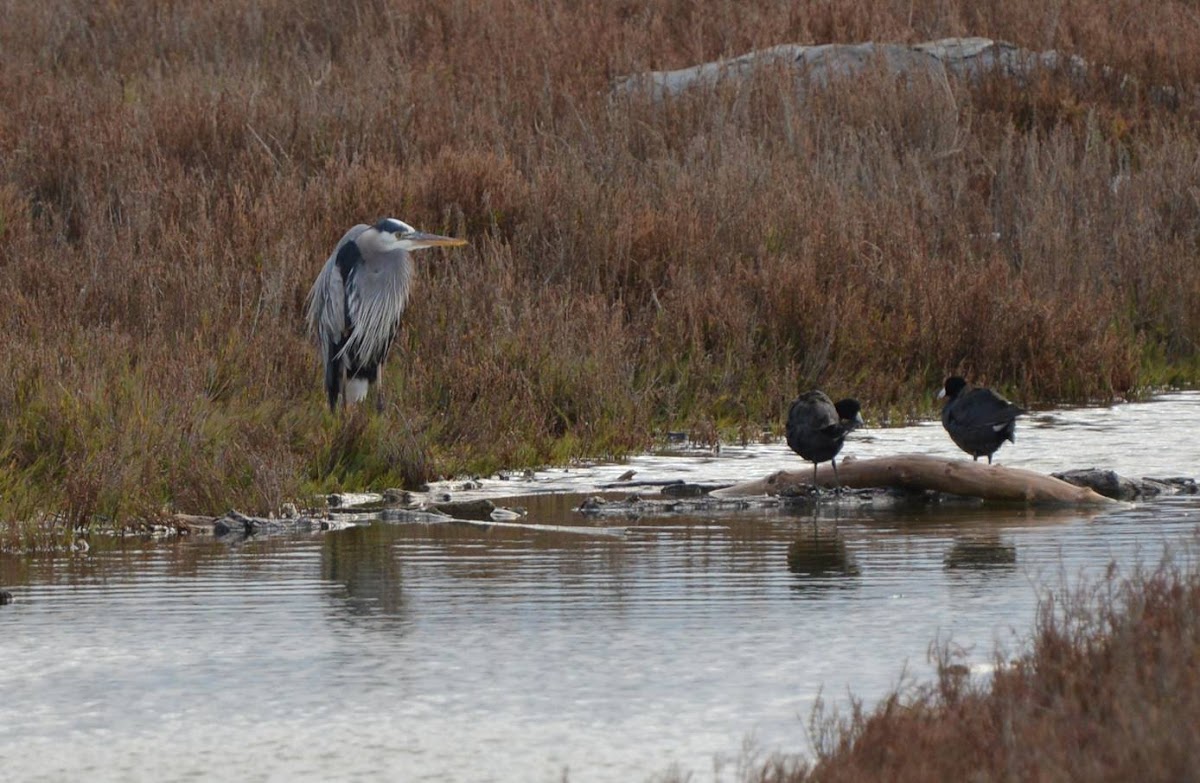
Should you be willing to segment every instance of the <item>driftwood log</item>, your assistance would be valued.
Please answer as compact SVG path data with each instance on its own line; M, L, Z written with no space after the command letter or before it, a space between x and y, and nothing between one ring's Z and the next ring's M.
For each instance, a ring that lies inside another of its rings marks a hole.
M1117 502L1088 488L1075 485L1051 476L1024 469L993 465L961 459L947 459L914 454L871 459L847 460L839 464L838 473L842 486L856 489L882 487L921 491L933 491L994 501L1034 504L1107 505ZM714 491L713 497L728 498L785 494L796 487L813 485L813 471L808 467L798 470L776 472L766 477ZM827 463L818 468L816 482L821 487L835 487L834 471Z

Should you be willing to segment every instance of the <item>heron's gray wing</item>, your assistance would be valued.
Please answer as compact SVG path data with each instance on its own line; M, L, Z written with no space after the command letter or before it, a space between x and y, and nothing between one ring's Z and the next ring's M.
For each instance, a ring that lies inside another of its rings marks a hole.
M347 325L346 301L344 283L336 262L338 254L345 245L358 237L368 226L360 223L347 231L340 240L320 272L308 296L308 311L307 318L310 331L317 339L323 363L329 360L328 346L339 344L343 338Z
M352 329L342 349L342 354L353 356L359 364L370 365L383 361L404 312L411 286L411 263L407 252L399 249L380 253L367 248L347 281L346 301L347 313Z

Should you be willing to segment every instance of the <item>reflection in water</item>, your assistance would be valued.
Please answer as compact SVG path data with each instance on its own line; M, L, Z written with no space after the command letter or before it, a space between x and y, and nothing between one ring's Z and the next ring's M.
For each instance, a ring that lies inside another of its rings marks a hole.
M819 528L814 526L809 533L803 534L788 545L787 554L787 562L788 570L799 576L815 579L855 577L860 574L860 567L848 550L844 538L836 530Z
M1017 561L1016 545L1002 540L997 536L964 536L956 539L945 557L945 568L950 569L967 569L990 570L1000 568L1014 568Z
M1015 526L1055 526L1067 523L1092 520L1113 512L1117 508L1055 506L1039 507L1004 504L984 504L973 499L957 499L951 497L936 503L928 503L918 506L900 506L882 509L864 509L861 514L873 520L882 528L917 532L923 531L934 532L949 530L986 537L995 535L998 529Z
M202 578L215 569L227 567L232 548L224 541L207 538L156 541L108 536L92 536L87 552L35 553L23 556L0 556L0 585L21 585L33 583L58 583L85 588L160 570L167 577L175 579ZM277 549L287 543L282 539L276 538L255 542L256 549L249 551L243 566L254 570L258 554Z
M329 533L322 541L320 557L321 577L326 580L339 583L345 587L347 606L356 614L373 614L400 615L404 608L400 560L394 555L392 543L401 535L401 528L393 525L374 524Z

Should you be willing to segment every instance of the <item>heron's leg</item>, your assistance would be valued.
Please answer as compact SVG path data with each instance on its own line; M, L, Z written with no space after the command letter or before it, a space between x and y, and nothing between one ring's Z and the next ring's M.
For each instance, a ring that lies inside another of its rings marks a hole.
M812 485L815 492L819 492L819 487L817 481L817 469L818 463L814 461L813 466L813 473L814 473Z
M835 477L835 494L841 494L841 489L840 478L838 475L836 464L836 458L831 458L831 463Z
M992 454L988 454L987 456L988 460L988 464L991 465L992 463Z
M382 390L383 370L384 364L382 359L378 364L376 369L375 388L375 404L376 412L380 414L384 412L386 400Z

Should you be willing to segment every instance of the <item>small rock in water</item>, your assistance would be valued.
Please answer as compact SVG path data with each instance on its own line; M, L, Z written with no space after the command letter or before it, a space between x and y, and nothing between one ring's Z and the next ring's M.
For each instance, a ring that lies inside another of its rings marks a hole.
M0 606L9 604L14 601L14 597L12 593L5 591L0 591Z
M703 495L707 492L706 488L698 484L681 482L674 484L669 484L662 487L661 494L671 497L693 497Z
M595 496L588 498L580 504L576 511L583 513L596 513L606 504L604 500Z
M1170 488L1170 491L1180 494L1200 494L1200 486L1194 478L1184 477L1170 477L1168 478L1147 478L1146 481L1162 484Z
M621 475L616 481L628 481L632 479L636 474L636 470L628 470Z
M230 534L249 536L255 534L261 523L256 519L231 509L227 513L213 522L213 534L218 537Z
M383 493L384 501L392 505L408 505L414 502L414 497L411 492L396 488L388 488Z
M1129 501L1141 498L1149 498L1167 494L1196 494L1197 488L1195 480L1187 478L1173 478L1157 479L1151 478L1133 479L1122 476L1111 470L1092 468L1072 470L1051 474L1056 478L1078 486L1088 487L1100 494L1118 500Z
M456 518L465 519L487 520L493 519L492 515L496 508L491 501L484 499L479 500L435 503L434 508L443 513Z
M777 496L782 499L794 500L795 499L810 499L820 493L819 489L813 485L802 483L784 485L777 493Z
M1051 474L1056 478L1078 486L1087 487L1100 494L1107 497L1120 500L1130 499L1137 496L1138 491L1134 482L1118 475L1115 471L1094 468L1072 470Z
M281 506L280 515L286 519L294 519L299 517L298 509L294 503L285 503Z

